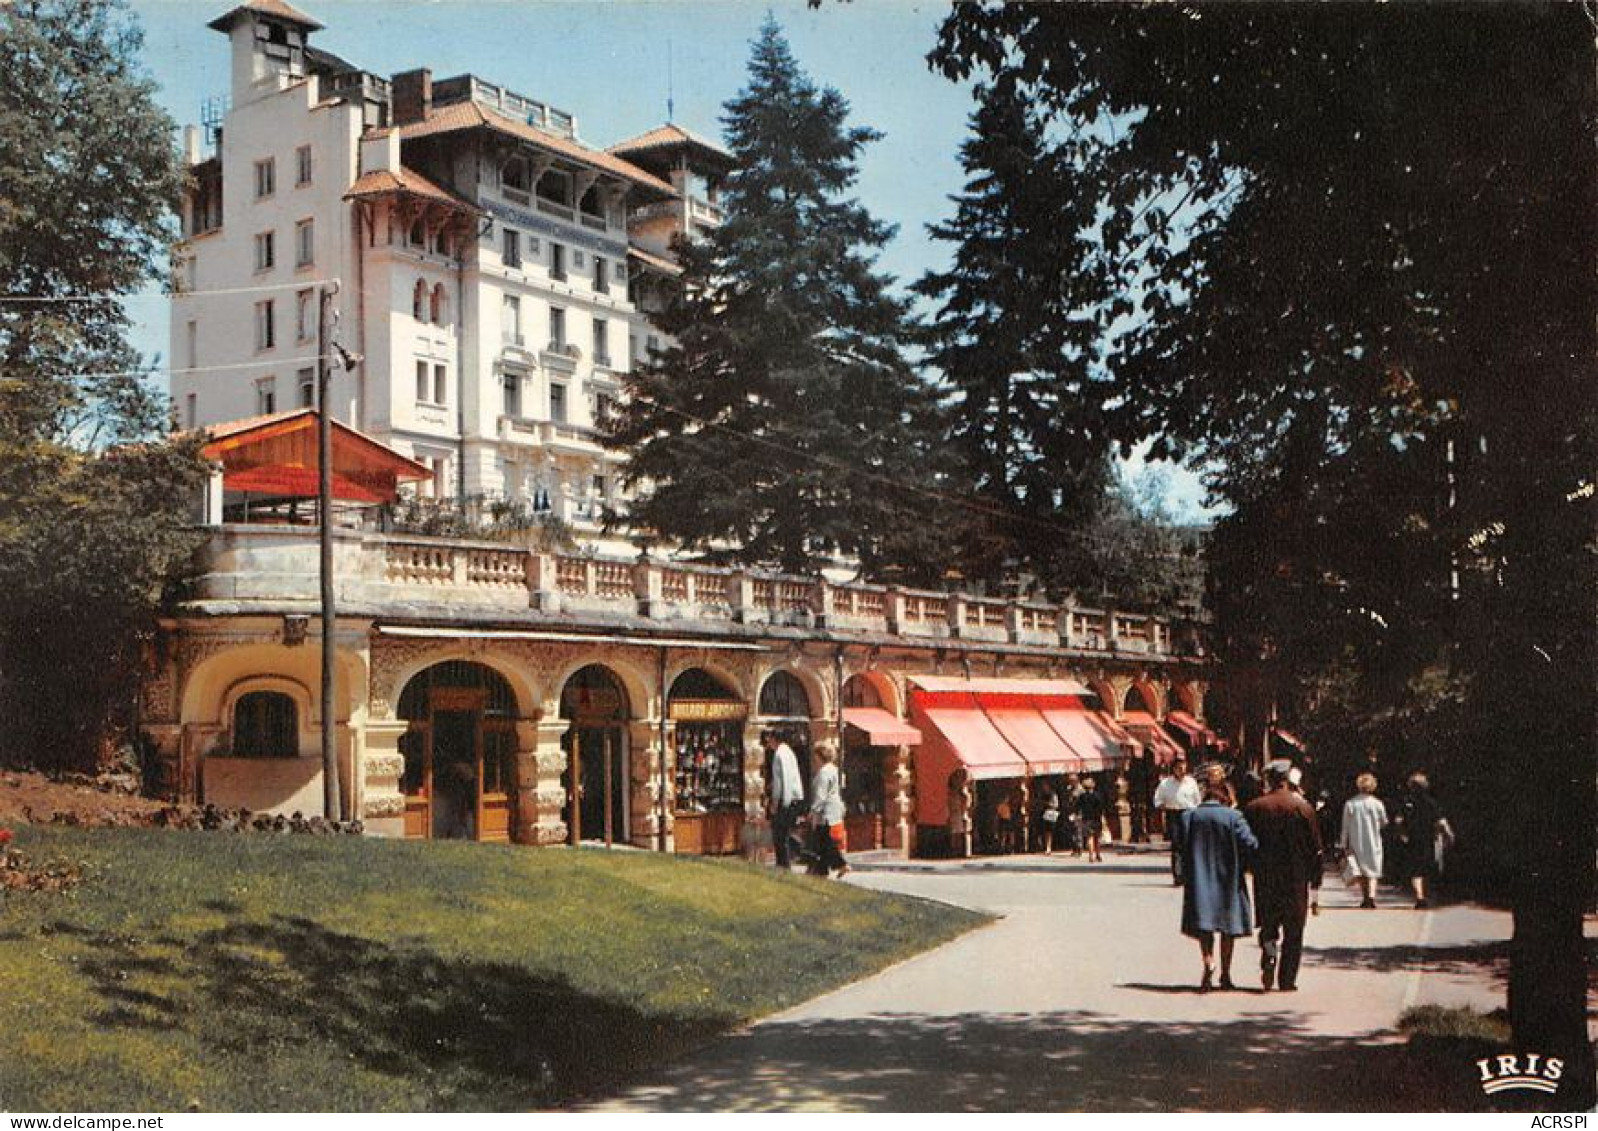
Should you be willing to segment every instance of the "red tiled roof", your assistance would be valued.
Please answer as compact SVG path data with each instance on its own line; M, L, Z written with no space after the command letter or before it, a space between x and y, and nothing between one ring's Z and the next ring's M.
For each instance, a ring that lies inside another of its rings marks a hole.
M680 145L688 145L704 150L729 163L734 159L722 146L673 123L667 123L629 140L610 147L609 152L620 155L634 152Z
M398 171L379 170L363 174L346 193L344 199L380 195L399 192L407 193L456 207L480 211L468 201L417 172L402 166Z
M576 161L599 168L667 197L678 195L671 185L634 165L608 153L536 128L472 102L461 102L433 109L426 118L399 127L401 140L410 140L475 128L487 128L519 138Z
M210 22L207 27L220 31L228 31L240 14L246 12L253 12L294 22L310 30L320 30L325 26L283 0L248 0Z

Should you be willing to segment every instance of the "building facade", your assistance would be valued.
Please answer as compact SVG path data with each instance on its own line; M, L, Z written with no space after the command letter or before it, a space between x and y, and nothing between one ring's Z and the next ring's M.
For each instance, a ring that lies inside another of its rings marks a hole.
M380 78L310 44L319 23L281 0L252 0L210 23L230 40L231 86L225 105L186 135L193 180L183 204L183 240L175 251L171 341L173 401L182 424L195 428L309 405L315 392L321 289L336 285L334 339L357 360L334 366L329 406L336 418L434 469L423 496L495 500L567 522L581 538L599 541L604 510L624 506L618 473L621 457L600 447L595 430L633 363L657 342L642 308L674 272L669 241L720 221L712 198L729 158L716 147L672 126L604 151L580 140L575 115L469 74L435 81L427 69Z
M851 841L856 847L946 849L953 821L979 839L996 799L1075 769L1151 786L1150 770L1170 752L1122 727L1166 725L1184 743L1202 723L1208 672L1196 625L1107 609L1053 606L636 559L550 554L500 543L414 538L339 528L334 549L338 607L336 720L344 813L379 835L545 844L597 840L682 852L739 852L761 826L767 772L758 734L774 728L805 758L820 740L842 745ZM163 629L144 690L142 720L172 796L264 812L321 812L318 561L315 531L299 525L232 524L213 527L202 573Z

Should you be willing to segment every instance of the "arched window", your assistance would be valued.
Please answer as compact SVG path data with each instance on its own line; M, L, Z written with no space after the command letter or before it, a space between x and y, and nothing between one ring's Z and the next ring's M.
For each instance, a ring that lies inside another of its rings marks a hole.
M426 249L426 228L423 220L419 219L413 223L409 233L409 243L414 246Z
M1152 696L1140 684L1134 684L1128 690L1124 699L1123 706L1124 711L1139 711L1155 715L1157 709L1152 700Z
M438 254L446 256L450 254L450 235L447 228L440 227L435 235L434 242L434 251Z
M760 716L779 718L806 719L810 718L810 707L806 693L800 681L791 672L779 671L772 674L761 690L758 706Z
M413 291L413 317L418 321L427 321L428 289L424 280L418 278Z
M443 283L438 283L432 288L430 304L430 316L433 323L440 325L444 325L448 318L447 295Z
M291 758L298 756L298 721L296 704L289 695L280 692L258 691L243 694L234 705L231 754L238 757Z

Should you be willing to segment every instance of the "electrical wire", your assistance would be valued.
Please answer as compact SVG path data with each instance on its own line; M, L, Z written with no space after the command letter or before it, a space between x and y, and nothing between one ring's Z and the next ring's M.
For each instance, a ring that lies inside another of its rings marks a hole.
M97 378L135 377L145 377L163 374L170 376L183 376L200 373L314 364L323 360L334 361L341 360L337 354L329 354L292 358L276 358L220 365L193 367L163 367L157 366L125 371L99 371L49 375L56 380L85 380Z
M85 293L49 296L0 296L0 304L34 304L112 302L120 303L133 299L159 299L168 300L176 298L203 297L288 290L312 290L339 283L338 279L306 280L276 284L263 284L239 287L213 289L148 292L133 292L126 295Z

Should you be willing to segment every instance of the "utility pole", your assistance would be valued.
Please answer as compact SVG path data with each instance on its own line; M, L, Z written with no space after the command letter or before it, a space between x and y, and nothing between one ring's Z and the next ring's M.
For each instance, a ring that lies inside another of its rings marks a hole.
M321 633L321 654L320 659L321 751L324 786L324 817L329 820L338 820L343 816L336 744L336 703L335 698L336 630L331 519L332 507L332 429L329 399L331 367L333 299L339 288L335 280L319 288L318 349L317 365L319 565Z

